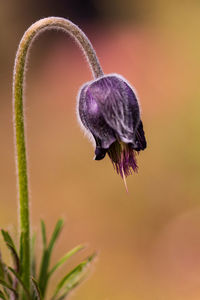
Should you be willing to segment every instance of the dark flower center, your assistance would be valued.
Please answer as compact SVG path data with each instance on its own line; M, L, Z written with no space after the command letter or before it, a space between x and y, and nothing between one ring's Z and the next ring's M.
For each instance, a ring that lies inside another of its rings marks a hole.
M131 144L127 144L123 142L119 141L115 141L109 148L107 152L117 173L121 175L122 177L127 176L132 174L132 171L137 172L138 168L136 161L136 151L134 151Z

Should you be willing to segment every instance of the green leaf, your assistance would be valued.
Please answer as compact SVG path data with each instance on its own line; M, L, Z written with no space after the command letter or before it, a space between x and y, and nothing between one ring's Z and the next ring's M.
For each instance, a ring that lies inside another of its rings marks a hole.
M8 242L7 245L11 252L13 258L14 264L14 268L16 273L20 273L20 261L17 253L15 249L16 248L13 248ZM15 277L12 281L12 278L9 273L8 270L9 270L9 266L7 269L7 276L8 280L14 289L17 291L18 287L18 279Z
M20 284L24 291L27 297L27 299L31 300L31 297L28 290L24 284L22 280L19 275L19 274L16 273L15 270L10 267L8 267L9 271L14 275Z
M54 293L52 300L55 300L58 295L61 294L58 299L64 299L72 289L74 289L84 278L89 265L96 255L97 254L93 254L86 259L77 266L70 272L62 278L62 279L58 284Z
M35 250L36 234L34 234L31 240L31 273L33 277L36 277L36 263Z
M6 300L6 296L4 295L2 291L0 291L0 299Z
M3 277L0 278L12 287L14 288L13 285L13 280L8 271L8 267L6 265L2 260L0 257L1 263L1 267L3 272L2 275ZM9 293L7 288L5 288L5 285L3 289L5 294L8 299L9 297Z
M16 250L14 243L11 237L7 231L1 230L4 240L11 253L14 263L15 270L18 274L20 270L20 262L19 257ZM15 279L16 280L12 280L12 278L8 272L8 268L6 267L3 268L6 269L6 273L5 274L7 279L14 289L17 290L18 281ZM16 295L15 296L16 298Z
M9 233L6 231L2 229L1 232L5 242L12 246L13 250L14 248L16 253L17 253L14 242L13 241Z
M15 249L11 244L7 242L7 245L11 252L14 262L15 267L15 271L18 273L20 269L20 261L17 253Z
M6 279L7 277L6 281L10 283L12 286L13 284L13 279L9 272L8 273L8 268L9 267L5 266L5 269Z
M45 294L48 281L48 276L50 260L52 251L56 241L60 233L63 226L63 221L61 218L56 224L50 241L48 247L43 249L42 261L41 262L39 279L38 283L41 293L42 296L44 297ZM44 224L41 226L43 227L42 232L43 230L43 242L47 243L46 242L46 235L44 229Z
M1 279L0 280L0 285L1 285L6 288L13 292L15 295L15 296L19 296L18 295L15 289L11 288L13 287L11 286L5 281Z
M58 237L63 227L64 222L61 218L57 223L54 230L50 241L48 247L49 252L51 252Z
M54 266L50 271L48 274L49 277L63 264L72 256L81 250L85 248L84 247L83 245L78 245L80 246L75 247L64 255Z
M42 296L44 297L46 289L48 277L48 271L50 259L50 254L48 250L49 249L44 249L42 257L41 266L40 268L39 283L38 282L41 292Z
M2 259L1 252L0 255L0 279L1 279L11 285L10 286L14 285L13 284L13 281L9 273L8 272L7 267L3 261ZM8 291L5 287L3 288L7 298L9 295Z
M37 282L32 276L31 281L32 279L32 285L33 285L36 297L37 300L42 300L42 298L41 293Z
M10 251L11 252L14 263L14 267L16 272L19 273L20 271L20 261L14 245L11 238L4 231L4 235L6 243L6 244ZM4 266L5 273L5 277L2 278L4 279L6 278L7 280L12 286L15 290L17 290L18 282L16 279L16 278L13 280L8 271L8 267L6 266ZM0 268L1 270L1 266Z
M0 254L0 278L3 279L4 279L5 275L5 273L4 262L3 264L1 253Z
M46 229L45 224L43 220L41 220L41 229L42 235L43 245L45 249L46 247L46 240L47 242L46 235Z

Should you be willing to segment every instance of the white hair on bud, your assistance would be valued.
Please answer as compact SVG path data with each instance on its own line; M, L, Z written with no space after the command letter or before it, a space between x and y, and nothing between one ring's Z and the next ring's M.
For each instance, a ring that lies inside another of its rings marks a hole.
M83 88L87 85L93 82L95 80L91 80L91 81L86 83L81 86L78 92L76 100L76 113L77 119L79 126L83 132L84 133L84 137L88 138L88 139L92 144L95 149L96 144L95 146L95 141L93 136L89 130L84 126L80 118L79 109L79 105L80 95Z

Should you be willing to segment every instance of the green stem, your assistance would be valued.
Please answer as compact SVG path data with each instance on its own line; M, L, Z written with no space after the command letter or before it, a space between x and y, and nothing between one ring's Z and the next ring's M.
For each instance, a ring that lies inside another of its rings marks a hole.
M75 25L67 19L55 17L50 17L48 18L42 19L33 24L25 33L20 43L16 56L14 69L13 88L14 131L15 133L16 159L18 194L19 199L20 235L20 245L22 266L21 273L23 282L29 291L30 289L30 233L29 210L29 193L28 184L27 161L24 124L24 116L23 99L24 91L25 73L28 51L33 40L38 34L46 29L54 28L63 30L72 36L78 44L85 55L94 77L95 78L103 76L103 72L95 52L90 42L84 33Z

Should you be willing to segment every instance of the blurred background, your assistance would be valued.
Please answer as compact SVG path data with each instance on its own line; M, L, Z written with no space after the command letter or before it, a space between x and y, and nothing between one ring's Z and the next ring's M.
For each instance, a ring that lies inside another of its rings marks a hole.
M149 148L138 156L139 172L128 178L129 194L126 193L122 180L114 171L111 163L107 157L99 162L93 161L93 148L81 131L76 119L76 96L80 86L91 79L91 73L80 51L71 39L62 32L47 31L35 42L30 55L26 86L26 108L28 148L31 192L31 213L33 230L39 233L39 224L41 217L46 221L49 234L59 217L65 218L65 225L53 258L53 262L75 245L84 242L87 246L86 251L75 257L59 274L60 276L93 250L98 250L98 258L90 278L72 295L74 300L200 300L200 155L200 100L199 76L200 64L200 2L196 0L170 0L166 1L156 0L84 0L42 0L8 0L0 2L0 166L0 228L9 229L16 236L17 209L12 119L12 104L11 97L13 63L18 44L25 30L34 22L40 18L53 15L69 18L83 29L93 43L105 73L120 73L137 89L142 107L142 117ZM55 277L52 281L53 287L59 277Z

